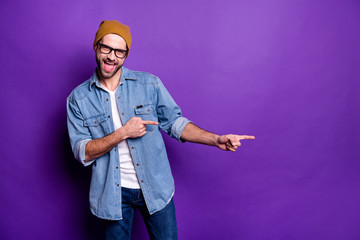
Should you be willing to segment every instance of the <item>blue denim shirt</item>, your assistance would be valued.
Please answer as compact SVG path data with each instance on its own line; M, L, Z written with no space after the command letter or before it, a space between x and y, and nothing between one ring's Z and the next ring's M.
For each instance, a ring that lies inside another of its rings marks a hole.
M163 85L159 78L148 73L132 71L122 66L122 72L119 86L116 91L116 98L122 123L125 124L131 117L139 117L145 120L157 121L160 125L146 125L147 132L144 136L127 140L136 171L148 210L152 214L164 208L171 199L174 193L174 183L160 129L181 142L180 137L184 128L190 121L182 116L181 111ZM92 165L92 173L89 196L90 208L93 214L103 219L116 220L122 219L121 204L121 181L118 150L116 145L111 151L96 159L85 163L85 146L89 141L106 136L114 131L112 116L110 97L109 93L100 88L100 83L95 72L90 79L75 88L67 99L67 116L68 130L72 149L75 156L84 166Z

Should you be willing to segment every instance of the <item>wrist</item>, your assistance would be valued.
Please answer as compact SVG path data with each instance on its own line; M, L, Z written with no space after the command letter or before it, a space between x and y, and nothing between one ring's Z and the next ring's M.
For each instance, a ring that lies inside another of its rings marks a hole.
M124 126L120 127L117 131L118 135L118 142L120 142L128 138L129 138L127 128Z
M219 138L220 136L216 134L214 134L213 137L213 145L219 147L220 142L219 144Z

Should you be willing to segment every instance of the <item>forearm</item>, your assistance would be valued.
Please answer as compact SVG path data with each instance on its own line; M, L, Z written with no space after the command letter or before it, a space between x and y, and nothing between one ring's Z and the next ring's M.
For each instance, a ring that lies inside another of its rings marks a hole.
M204 144L212 146L218 146L218 141L219 135L212 133L201 128L192 123L188 123L185 127L181 135L181 139L185 141L197 143Z
M85 162L87 162L94 159L99 157L107 153L123 140L127 139L127 136L124 128L122 127L120 128L114 132L102 138L92 140L86 144L85 151Z

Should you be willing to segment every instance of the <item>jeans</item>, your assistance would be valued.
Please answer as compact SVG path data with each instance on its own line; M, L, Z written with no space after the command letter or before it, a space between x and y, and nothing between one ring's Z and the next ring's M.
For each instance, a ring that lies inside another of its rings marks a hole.
M175 209L173 199L161 210L151 215L150 215L146 206L144 198L140 189L136 189L122 188L122 209L123 219L115 221L105 221L105 234L107 240L130 240L135 211L137 208L140 212L144 221L151 240L172 240L178 239Z

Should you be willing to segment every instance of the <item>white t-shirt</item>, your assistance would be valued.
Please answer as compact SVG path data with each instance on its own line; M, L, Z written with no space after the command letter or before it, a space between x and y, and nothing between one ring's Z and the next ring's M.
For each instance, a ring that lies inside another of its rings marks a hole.
M121 181L121 186L124 187L134 189L139 189L141 188L137 177L135 168L132 159L129 149L127 141L123 139L118 145L118 150L120 163ZM110 95L112 114L113 118L114 128L116 130L123 126L122 124L119 111L117 107L115 91L111 91L102 86L104 90L106 90Z

